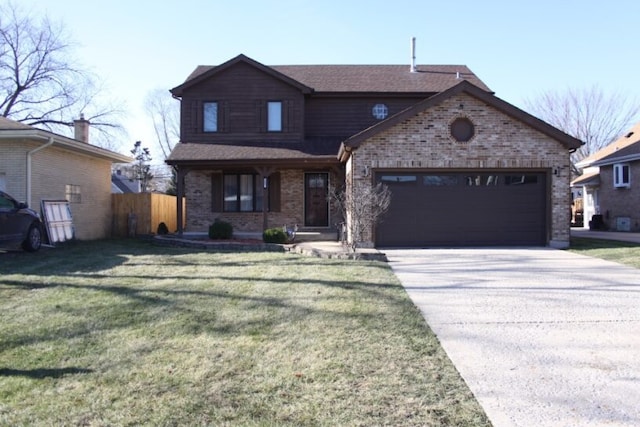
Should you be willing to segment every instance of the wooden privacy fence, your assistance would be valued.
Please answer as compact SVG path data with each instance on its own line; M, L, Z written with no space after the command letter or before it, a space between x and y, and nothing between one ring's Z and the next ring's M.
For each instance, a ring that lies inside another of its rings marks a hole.
M112 225L112 237L123 237L135 235L143 235L156 234L158 225L164 221L170 234L177 231L177 197L168 195L152 193L136 193L134 194L112 194L112 212L113 216ZM183 212L185 212L185 202L183 199Z

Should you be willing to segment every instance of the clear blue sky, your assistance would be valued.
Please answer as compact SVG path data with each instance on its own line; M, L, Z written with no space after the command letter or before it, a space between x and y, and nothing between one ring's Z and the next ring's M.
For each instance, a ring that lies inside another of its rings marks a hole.
M589 88L596 84L606 91L621 92L640 101L640 32L637 25L640 14L640 0L540 0L536 1L478 0L437 1L433 0L306 1L180 0L114 0L97 2L76 0L58 0L46 3L41 0L19 0L22 8L45 12L54 20L63 23L68 33L80 46L76 52L82 64L103 78L113 96L125 102L131 117L125 122L130 138L121 144L126 151L136 139L153 148L150 120L142 110L143 98L154 88L170 89L180 84L197 65L216 65L242 53L266 65L303 64L410 64L410 37L417 37L417 64L466 64L501 98L522 108L524 100L545 91L561 91L568 88Z

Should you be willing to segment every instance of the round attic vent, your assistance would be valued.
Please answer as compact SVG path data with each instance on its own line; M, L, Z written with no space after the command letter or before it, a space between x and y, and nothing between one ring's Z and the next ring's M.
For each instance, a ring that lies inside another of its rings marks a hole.
M452 122L450 126L450 133L453 138L458 142L468 142L474 137L475 133L475 129L474 125L471 120L465 117L459 117Z

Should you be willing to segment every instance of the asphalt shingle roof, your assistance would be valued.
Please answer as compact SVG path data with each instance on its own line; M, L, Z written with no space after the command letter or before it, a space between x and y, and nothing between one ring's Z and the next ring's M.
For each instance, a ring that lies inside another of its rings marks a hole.
M236 142L224 143L177 143L166 161L171 164L177 161L184 162L190 162L211 159L224 162L241 160L246 163L259 160L316 160L321 159L337 161L336 155L340 145L340 141L335 139L324 139L320 140L309 140L301 142L274 143L270 142L248 142L240 143Z
M420 92L431 93L440 92L453 86L463 80L467 80L487 91L491 91L466 65L417 65L417 72L411 73L408 65L277 65L270 68L319 92L360 92L413 93ZM185 83L203 74L214 70L217 66L198 66L187 79Z
M16 121L0 116L0 130L33 130L33 127L20 122Z
M640 153L640 123L637 123L626 133L615 141L598 151L578 162L578 166L587 167L592 164L606 159L610 159Z

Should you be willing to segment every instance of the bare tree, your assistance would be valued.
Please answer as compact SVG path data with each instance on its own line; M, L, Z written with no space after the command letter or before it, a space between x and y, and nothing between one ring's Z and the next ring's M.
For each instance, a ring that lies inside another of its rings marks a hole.
M145 108L151 119L159 147L165 160L169 155L175 145L179 140L180 132L179 102L172 98L168 91L163 89L156 89L148 93L145 102Z
M570 88L563 92L546 92L534 99L525 100L525 107L529 112L568 134L586 143L572 155L572 168L575 174L579 172L574 165L579 161L609 144L620 136L640 118L640 101L632 99L620 93L607 94L597 86L582 90Z
M366 185L361 185L355 191L349 192L342 190L332 189L329 194L330 199L338 206L342 213L344 219L348 219L349 245L353 253L364 242L368 234L379 221L384 213L388 210L391 199L391 192L387 186L379 182L376 186Z
M73 120L79 117L81 113L92 123L93 128L110 135L112 131L119 132L123 129L117 122L117 118L122 112L104 104L99 100L102 89L97 83L97 79L89 72L74 64L72 53L73 47L64 31L62 25L53 23L45 16L41 18L25 13L12 3L0 5L0 115L31 125L60 133L69 133L73 126Z

